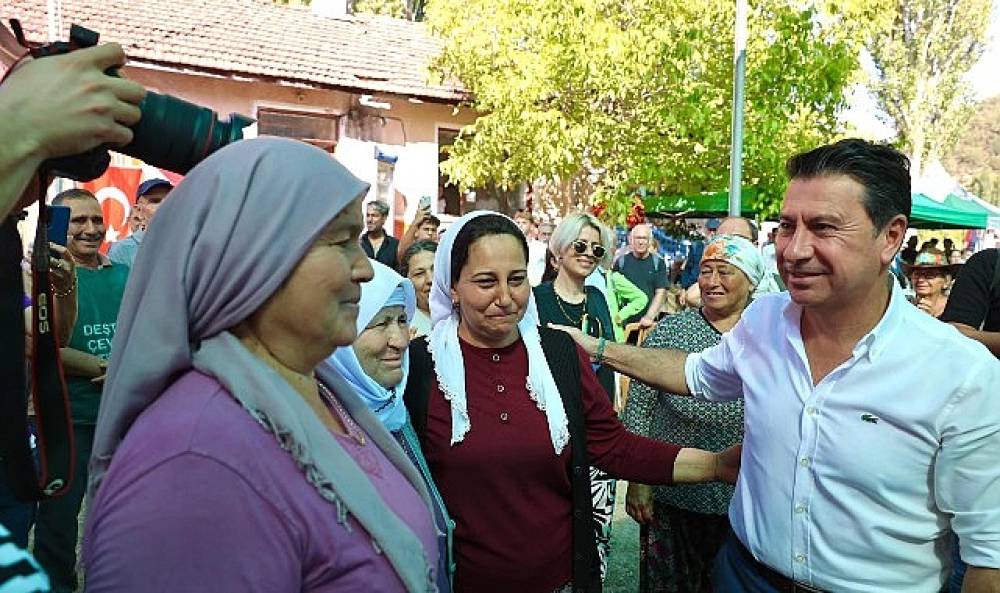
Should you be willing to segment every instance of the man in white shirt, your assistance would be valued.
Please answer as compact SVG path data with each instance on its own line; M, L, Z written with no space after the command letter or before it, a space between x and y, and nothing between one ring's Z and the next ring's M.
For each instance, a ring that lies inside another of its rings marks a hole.
M776 243L778 266L789 292L757 298L718 346L696 354L601 343L577 332L573 335L595 359L662 390L720 402L745 397L746 429L740 476L729 512L734 536L717 557L714 586L720 592L832 591L854 593L938 593L950 570L949 529L958 535L961 557L968 565L964 593L1000 592L1000 389L1000 364L984 347L909 305L887 271L905 236L911 204L908 159L893 149L857 140L845 140L792 158Z

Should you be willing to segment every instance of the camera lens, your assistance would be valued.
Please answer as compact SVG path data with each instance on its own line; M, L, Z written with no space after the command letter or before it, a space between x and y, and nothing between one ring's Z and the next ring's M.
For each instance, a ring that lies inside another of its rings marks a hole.
M139 106L143 116L133 128L134 137L132 142L119 151L139 159L151 165L184 175L199 162L220 148L243 137L242 129L255 121L239 114L232 114L229 120L221 120L213 110L167 95L150 92Z

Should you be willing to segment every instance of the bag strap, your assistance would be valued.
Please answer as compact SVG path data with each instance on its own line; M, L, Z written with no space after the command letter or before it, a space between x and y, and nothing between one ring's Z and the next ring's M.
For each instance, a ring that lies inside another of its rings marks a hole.
M601 593L602 587L593 521L593 507L586 433L586 423L581 398L580 366L575 342L565 333L540 326L541 344L551 369L567 415L570 436L571 456L570 471L572 498L573 544L573 593Z

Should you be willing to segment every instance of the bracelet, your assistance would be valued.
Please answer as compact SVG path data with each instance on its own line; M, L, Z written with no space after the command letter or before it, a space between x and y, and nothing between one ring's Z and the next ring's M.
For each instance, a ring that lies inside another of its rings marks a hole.
M64 291L60 291L50 282L53 292L53 296L62 298L68 296L74 292L77 287L77 279L74 274L71 285Z
M603 359L605 349L607 341L602 335L599 339L597 348L594 359L596 363L601 364Z

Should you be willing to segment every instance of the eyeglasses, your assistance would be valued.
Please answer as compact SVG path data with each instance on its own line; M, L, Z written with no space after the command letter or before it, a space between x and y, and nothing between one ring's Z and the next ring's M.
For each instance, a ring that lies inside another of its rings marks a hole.
M572 243L575 252L582 255L587 252L589 247L593 256L598 259L603 258L606 253L606 249L599 243L588 243L583 240L577 240Z

